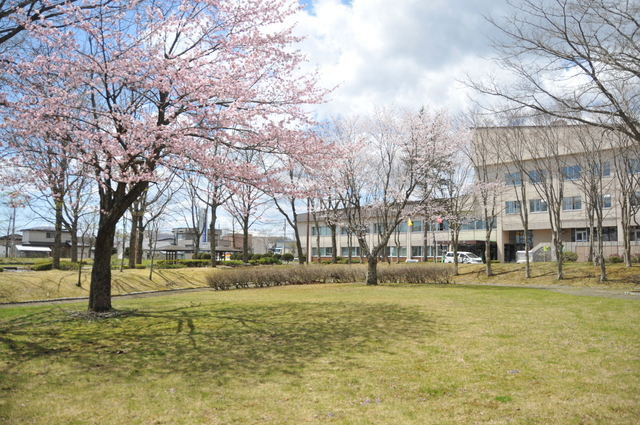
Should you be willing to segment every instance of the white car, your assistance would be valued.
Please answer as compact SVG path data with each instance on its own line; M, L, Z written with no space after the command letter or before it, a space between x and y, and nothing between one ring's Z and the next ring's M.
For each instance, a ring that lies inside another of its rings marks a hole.
M460 251L458 253L458 263L473 264L483 264L482 258L470 252ZM444 258L444 263L454 263L454 252L447 252Z

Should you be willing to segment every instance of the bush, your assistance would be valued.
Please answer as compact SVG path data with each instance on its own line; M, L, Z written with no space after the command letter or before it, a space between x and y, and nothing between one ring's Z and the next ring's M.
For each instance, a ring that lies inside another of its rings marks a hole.
M206 284L217 290L224 290L232 288L264 287L286 285L294 285L331 282L338 283L358 282L366 280L366 269L362 267L336 266L305 266L303 267L272 267L238 268L230 270L222 270L209 274L206 278ZM445 284L451 283L452 268L433 265L409 265L405 266L397 265L392 267L378 268L378 278L380 283Z
M273 257L273 252L269 251L265 252L267 253L262 254L263 259L265 257Z
M274 253L273 258L275 258L279 260L283 257L282 256L281 254L275 254Z
M262 257L262 255L260 254L254 254L254 255L250 257L250 260L256 261L261 259Z
M281 259L284 261L289 262L293 260L294 258L293 254L289 253L283 253Z
M135 267L135 269L146 269L146 266L143 264L136 264Z
M636 254L636 255L631 256L631 262L634 263L640 263L640 254Z
M278 264L278 265L282 264L279 260L274 257L267 256L263 256L259 261L258 259L258 264L263 265L267 265Z
M2 267L0 267L0 272L4 272L4 268Z
M569 262L576 262L578 259L578 255L574 252L573 252L568 251L563 253L563 260Z
M209 260L187 259L180 259L176 260L158 260L156 263L156 267L160 269L171 268L185 268L183 267L196 268L205 267L209 265L210 261Z
M82 266L87 265L87 261L82 261L81 263L75 262L77 263L74 263L70 261L60 261L60 270L70 271L72 270L76 270L76 271Z
M624 262L623 258L620 255L616 254L611 254L606 260L606 262L611 264L622 263Z
M204 259L209 260L211 259L211 255L210 253L206 253L202 252L197 254L197 259Z
M50 262L46 262L44 263L39 263L32 266L32 270L37 271L45 271L52 270L52 263Z

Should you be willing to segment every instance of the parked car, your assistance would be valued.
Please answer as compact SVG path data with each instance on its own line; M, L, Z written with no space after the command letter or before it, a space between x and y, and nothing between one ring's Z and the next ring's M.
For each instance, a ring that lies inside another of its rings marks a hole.
M458 263L473 264L482 264L483 262L482 258L473 253L464 251L458 251ZM454 263L454 252L447 252L444 258L444 263Z

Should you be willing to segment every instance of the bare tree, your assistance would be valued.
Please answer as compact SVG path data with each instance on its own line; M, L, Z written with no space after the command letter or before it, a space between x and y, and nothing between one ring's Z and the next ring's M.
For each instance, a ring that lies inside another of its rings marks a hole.
M359 131L351 133L352 137L344 137L340 142L350 144L347 153L339 165L338 173L342 179L338 186L343 189L347 215L346 224L357 238L362 252L366 257L368 266L367 285L377 285L377 262L397 226L403 221L416 213L424 203L419 197L418 186L433 167L445 167L451 154L456 151L464 140L462 133L454 129L446 111L428 111L424 109L417 113L406 111L399 113L393 110L378 110ZM374 227L373 232L377 237L372 240L367 236L371 223Z
M639 81L640 57L638 47L640 4L636 1L598 0L509 0L510 14L500 19L494 18L489 19L503 34L493 42L497 56L495 62L508 73L508 77L496 75L485 80L467 83L480 92L507 100L511 108L521 108L541 114L620 132L640 144L640 110Z

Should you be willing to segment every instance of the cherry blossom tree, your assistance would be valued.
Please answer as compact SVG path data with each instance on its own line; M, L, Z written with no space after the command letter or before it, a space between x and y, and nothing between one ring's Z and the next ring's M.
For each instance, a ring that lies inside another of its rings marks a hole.
M367 258L368 267L366 284L376 286L378 257L382 254L397 226L404 220L420 211L426 200L420 197L431 195L432 191L420 191L419 186L425 184L425 180L438 180L434 169L446 169L452 155L468 142L465 135L455 128L446 110L431 111L423 108L417 113L409 111L398 111L391 109L377 110L373 116L363 122L364 126L358 131L338 131L337 142L343 146L347 145L352 149L344 149L349 153L341 162L339 169L340 186L344 193L345 213L348 218L345 224L357 238L362 252ZM369 226L373 222L375 236L372 243L367 236Z
M97 312L111 310L111 281L110 258L116 225L125 212L148 187L150 182L162 179L163 169L180 167L188 163L204 168L216 165L220 174L233 178L253 179L255 165L216 162L211 147L220 144L231 150L278 152L301 161L317 147L300 143L303 128L311 124L305 109L307 105L322 101L324 91L317 89L315 75L299 77L296 70L305 57L290 47L298 41L284 21L299 9L297 3L286 0L225 1L221 0L181 1L160 1L117 3L119 9L102 5L88 12L78 8L74 14L74 25L61 30L47 24L30 29L30 35L51 48L47 56L15 56L9 76L11 84L4 109L6 128L19 135L37 137L47 135L53 144L69 141L65 148L98 182L100 214L95 244L95 259L91 279L89 310ZM21 156L21 146L12 144L16 156ZM57 87L55 81L68 81L66 88ZM48 95L40 96L44 87Z

